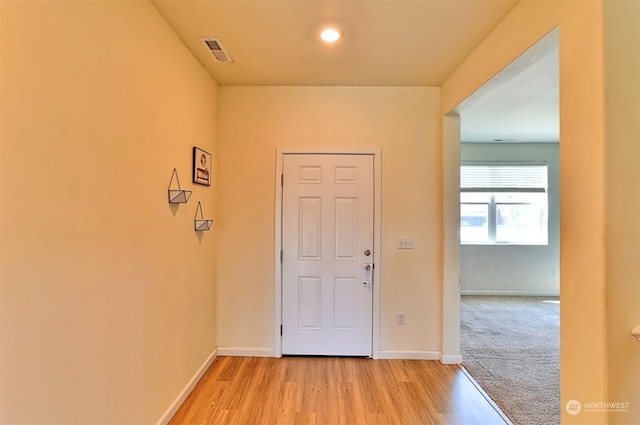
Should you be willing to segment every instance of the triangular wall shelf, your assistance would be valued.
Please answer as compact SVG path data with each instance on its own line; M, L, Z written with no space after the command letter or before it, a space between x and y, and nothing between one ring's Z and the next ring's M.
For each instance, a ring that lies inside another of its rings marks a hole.
M174 167L168 190L168 195L169 203L176 204L187 203L193 191L182 190L180 184L178 175L176 170ZM174 176L178 185L178 189L172 189L171 187L173 182Z
M201 203L199 200L196 210L194 221L194 227L195 231L208 231L211 227L214 219L204 219L202 211ZM198 211L200 214L200 218L198 218Z

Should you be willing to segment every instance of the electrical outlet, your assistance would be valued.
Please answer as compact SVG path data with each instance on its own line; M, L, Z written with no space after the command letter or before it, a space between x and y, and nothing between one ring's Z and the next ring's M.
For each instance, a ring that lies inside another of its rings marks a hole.
M404 325L405 323L405 313L403 312L398 312L397 315L397 324L400 325Z
M414 249L414 239L412 238L399 238L398 241L398 249Z

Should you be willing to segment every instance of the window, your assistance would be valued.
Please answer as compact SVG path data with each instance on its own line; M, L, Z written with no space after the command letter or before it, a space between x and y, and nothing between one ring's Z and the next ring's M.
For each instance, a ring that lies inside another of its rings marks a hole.
M547 165L542 163L464 163L461 167L460 211L461 215L460 228L461 244L501 244L546 245L548 238L547 213L548 209L547 184Z

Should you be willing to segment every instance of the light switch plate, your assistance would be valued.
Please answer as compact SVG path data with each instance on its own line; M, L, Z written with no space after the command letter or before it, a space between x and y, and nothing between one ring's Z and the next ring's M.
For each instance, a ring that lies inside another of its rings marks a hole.
M398 249L414 249L414 239L412 238L399 238L398 243Z

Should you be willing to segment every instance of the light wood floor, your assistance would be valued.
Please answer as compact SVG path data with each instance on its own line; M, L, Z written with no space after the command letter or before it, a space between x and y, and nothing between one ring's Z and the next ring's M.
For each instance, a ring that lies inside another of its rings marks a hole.
M436 361L380 360L343 358L290 357L278 358L218 357L171 421L169 425L224 424L253 425L289 424L294 425L335 425L339 424L414 425L438 424L447 425L482 425L505 424L505 422L463 371L456 365L443 365Z

